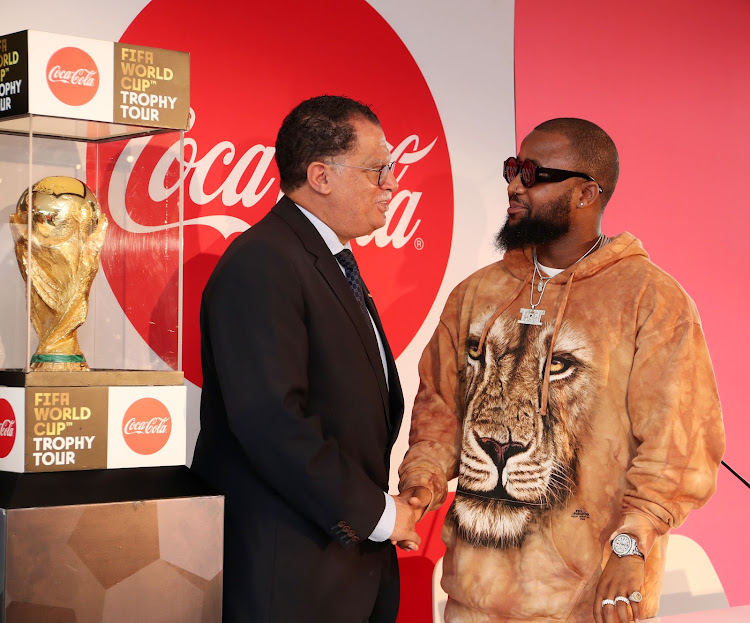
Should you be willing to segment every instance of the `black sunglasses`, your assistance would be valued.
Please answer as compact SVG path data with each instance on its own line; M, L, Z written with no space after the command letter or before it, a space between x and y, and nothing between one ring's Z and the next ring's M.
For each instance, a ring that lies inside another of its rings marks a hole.
M559 182L574 177L579 177L588 181L597 182L594 178L584 173L550 168L539 167L530 160L520 160L514 157L510 157L504 162L503 171L503 176L509 184L520 172L522 185L526 188L530 188L537 183L550 183ZM601 194L603 191L602 187L597 183Z

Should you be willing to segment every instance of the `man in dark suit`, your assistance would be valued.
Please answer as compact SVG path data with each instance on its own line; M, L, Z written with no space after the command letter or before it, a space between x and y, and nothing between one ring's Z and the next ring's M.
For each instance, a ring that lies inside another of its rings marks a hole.
M204 291L201 309L203 384L200 431L192 468L225 495L224 622L395 622L399 597L397 560L391 541L420 541L414 530L415 510L406 500L387 495L390 452L399 430L404 406L397 370L371 296L360 279L349 241L384 226L389 200L398 187L385 138L377 118L368 107L344 97L322 96L303 102L288 115L277 135L276 156L284 196L265 218L235 240L221 258Z

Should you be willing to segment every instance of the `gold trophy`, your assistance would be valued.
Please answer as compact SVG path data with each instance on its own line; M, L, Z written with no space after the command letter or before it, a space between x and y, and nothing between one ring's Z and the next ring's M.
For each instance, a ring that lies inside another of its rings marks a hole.
M87 318L89 290L99 267L99 253L103 244L108 223L94 194L84 183L71 177L58 176L43 178L32 187L31 262L28 266L28 189L18 200L16 211L10 218L17 260L25 281L31 276L31 321L39 339L39 345L31 360L31 369L49 371L86 371L90 369L80 349L77 338L77 330Z

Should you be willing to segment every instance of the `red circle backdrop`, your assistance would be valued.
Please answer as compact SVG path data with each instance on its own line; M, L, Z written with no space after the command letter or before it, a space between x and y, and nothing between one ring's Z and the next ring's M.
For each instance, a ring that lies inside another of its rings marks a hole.
M263 197L248 206L222 193L207 201L226 181L243 154L263 146L272 148L282 119L300 101L321 94L343 94L370 105L379 117L390 145L406 144L395 170L405 200L391 203L392 220L372 241L354 249L385 326L394 355L398 357L421 326L441 285L450 251L453 228L453 189L448 147L435 103L415 60L387 22L364 0L330 0L324 6L291 0L269 3L226 2L210 11L197 11L197 5L173 0L154 0L138 15L120 40L126 43L186 51L191 53L191 104L196 120L187 134L186 161L200 160L218 146L224 150L199 181L195 169L189 170L185 182L184 367L187 378L200 386L199 304L201 292L220 255L237 233L224 237L214 226L190 223L193 219L234 217L251 226L271 209L279 195L278 172L272 161L265 171L258 154L231 186L240 190L255 176L262 175L257 186ZM111 217L107 243L102 253L102 267L113 290L134 327L168 363L172 338L153 330L155 318L166 316L174 301L164 294L174 285L175 269L158 270L150 252L172 254L164 232L136 233L122 229ZM156 157L145 156L135 163L127 183L125 204L132 220L145 224L166 211L147 195ZM107 174L98 183L98 195L105 211L110 212ZM168 222L177 221L174 208L166 209ZM179 18L179 27L164 28ZM122 144L108 149L123 150ZM164 139L153 137L153 145Z
M0 399L0 425L7 434L0 435L0 458L6 458L10 453L14 445L16 437L16 418L12 407L6 399Z

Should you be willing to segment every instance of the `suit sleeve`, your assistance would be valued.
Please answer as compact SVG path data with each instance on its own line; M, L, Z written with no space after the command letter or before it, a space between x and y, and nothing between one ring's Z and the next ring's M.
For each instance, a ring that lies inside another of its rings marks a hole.
M457 476L461 448L463 416L457 394L459 381L458 364L460 353L457 336L459 311L458 296L455 290L446 304L438 325L419 362L419 372L420 382L412 413L409 440L409 448L399 469L400 482L398 487L402 492L416 486L426 487L432 493L432 500L427 510L435 510L445 501L448 491L447 481Z
M631 534L638 540L640 550L648 554L656 538L682 523L690 510L705 503L715 490L718 468L724 449L724 433L721 411L712 367L701 326L697 320L686 320L671 328L639 338L628 388L628 408L634 436L639 444L634 458L626 475L628 485L621 503L621 522L612 536L620 532Z
M302 515L345 545L366 539L377 523L385 507L383 492L364 472L361 466L340 448L335 438L324 436L319 415L306 413L308 394L308 336L306 322L306 305L298 275L287 257L272 245L254 244L241 249L240 253L225 264L204 296L202 325L210 350L209 363L218 380L231 432L239 443L251 467L262 480ZM352 417L356 417L356 405L352 405Z

